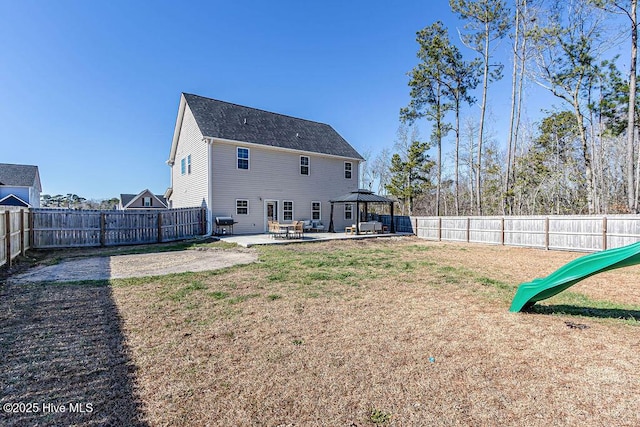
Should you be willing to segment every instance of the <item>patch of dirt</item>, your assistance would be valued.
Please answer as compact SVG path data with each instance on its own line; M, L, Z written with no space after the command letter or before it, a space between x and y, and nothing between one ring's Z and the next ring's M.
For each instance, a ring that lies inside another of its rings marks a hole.
M101 280L162 275L192 271L206 271L224 268L239 264L248 264L257 261L257 255L254 251L245 249L225 250L210 248L200 248L195 250L188 250L156 253L121 255L72 259L64 260L54 265L42 265L34 267L9 278L8 282L12 284L20 284L40 282L66 282L88 280Z

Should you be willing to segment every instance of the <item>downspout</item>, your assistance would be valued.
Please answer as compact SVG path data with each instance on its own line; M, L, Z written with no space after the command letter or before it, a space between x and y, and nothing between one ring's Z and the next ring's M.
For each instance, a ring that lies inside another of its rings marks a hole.
M207 142L207 164L208 168L207 175L207 198L206 202L207 216L207 236L211 236L213 233L213 218L212 214L213 210L213 181L212 177L213 173L212 163L213 163L212 159L213 147L212 149L213 142L213 138L203 137L203 141Z

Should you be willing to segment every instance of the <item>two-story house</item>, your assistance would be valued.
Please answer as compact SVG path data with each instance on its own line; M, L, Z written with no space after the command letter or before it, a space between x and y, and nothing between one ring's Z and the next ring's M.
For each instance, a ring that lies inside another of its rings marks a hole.
M40 208L40 194L42 190L38 168L37 166L29 165L10 164L0 163L0 205Z
M235 222L234 232L240 234L261 233L267 230L267 221L318 220L328 225L330 218L330 200L358 189L358 171L362 156L329 125L194 95L182 93L168 163L171 168L171 185L165 194L170 208L207 206L209 230L216 217L233 217ZM355 207L349 204L335 206L334 219L335 229L342 229L355 221Z

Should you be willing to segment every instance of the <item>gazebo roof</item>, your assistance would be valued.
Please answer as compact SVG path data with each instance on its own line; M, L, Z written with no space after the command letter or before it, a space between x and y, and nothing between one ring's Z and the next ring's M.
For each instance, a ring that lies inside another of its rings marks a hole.
M382 196L374 194L373 192L365 189L358 189L357 191L353 191L349 193L329 201L335 203L352 203L357 202L376 203L392 203L392 200Z

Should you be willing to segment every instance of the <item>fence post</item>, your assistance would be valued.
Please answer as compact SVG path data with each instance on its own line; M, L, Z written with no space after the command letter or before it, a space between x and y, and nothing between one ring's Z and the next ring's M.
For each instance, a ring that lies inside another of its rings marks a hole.
M442 233L442 218L440 217L438 217L438 231L437 235L438 237L438 241L441 241Z
M602 250L607 250L607 217L603 215L602 224Z
M29 246L30 248L34 248L35 242L35 237L34 226L35 224L34 213L32 209L29 209L28 213L29 231Z
M5 214L5 239L6 247L7 267L11 267L12 263L11 248L11 224L10 211L6 209Z
M549 217L545 217L544 229L545 237L545 250L549 250Z
M501 217L501 245L505 246L504 245L505 243L505 218L503 217Z
M414 233L417 237L419 235L418 230L418 217L414 217L414 228L413 226Z
M106 214L103 212L101 212L100 217L100 246L105 246L106 242Z
M26 251L24 242L25 234L24 210L20 209L19 211L20 217L20 252L21 256L25 256Z
M157 241L158 243L162 242L162 214L163 213L159 212L157 214Z
M469 217L467 217L467 221L466 240L468 244L470 240L470 226L471 218Z
M201 235L205 235L207 232L207 211L205 207L202 207L201 210Z

